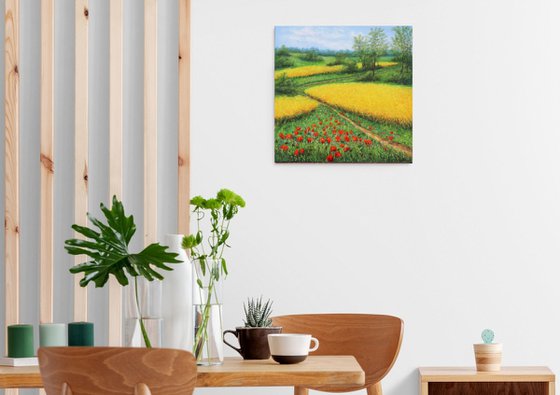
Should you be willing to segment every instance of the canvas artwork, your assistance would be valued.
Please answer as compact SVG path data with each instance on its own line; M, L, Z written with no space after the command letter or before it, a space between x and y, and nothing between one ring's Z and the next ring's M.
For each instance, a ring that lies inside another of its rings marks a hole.
M308 163L412 163L413 120L412 105L413 59L411 26L281 26L275 28L275 137L274 141L275 161L279 163L295 162Z

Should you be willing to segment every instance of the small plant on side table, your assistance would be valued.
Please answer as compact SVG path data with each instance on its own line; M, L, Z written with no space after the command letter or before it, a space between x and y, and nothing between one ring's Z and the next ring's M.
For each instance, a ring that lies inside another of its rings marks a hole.
M268 342L268 334L281 333L282 327L273 327L272 314L272 303L269 299L264 303L261 296L260 298L249 298L243 306L244 314L244 327L238 327L234 330L228 330L224 332L224 343L239 352L244 359L266 359L270 358L270 352ZM226 333L230 333L237 337L240 345L239 349L225 340Z

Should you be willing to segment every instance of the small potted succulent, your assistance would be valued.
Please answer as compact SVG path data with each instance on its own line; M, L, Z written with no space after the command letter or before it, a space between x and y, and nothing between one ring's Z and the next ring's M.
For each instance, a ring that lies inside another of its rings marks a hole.
M484 372L495 372L501 370L502 350L502 343L493 343L494 337L494 332L489 329L485 329L481 335L483 343L473 345L474 347L476 365L477 371Z
M261 360L270 358L270 352L268 344L268 335L281 332L283 328L272 326L272 319L270 318L272 313L272 302L269 300L263 303L262 296L258 299L248 299L246 304L243 305L245 318L243 327L237 327L236 330L226 330L223 334L223 342L235 350L245 359ZM238 340L240 346L238 348L224 340L227 333L233 334Z

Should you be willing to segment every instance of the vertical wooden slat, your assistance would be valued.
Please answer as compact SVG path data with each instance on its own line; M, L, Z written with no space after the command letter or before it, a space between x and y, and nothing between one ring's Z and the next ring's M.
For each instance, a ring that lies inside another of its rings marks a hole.
M6 285L5 289L6 295L5 324L10 325L18 322L19 318L19 191L19 74L18 66L19 58L19 13L18 0L6 0L5 5L5 101L4 105L5 115L5 242L5 277Z
M178 97L179 99L178 162L178 232L182 234L189 234L189 216L190 212L189 208L190 182L190 71L190 12L191 0L179 0L179 93Z
M144 21L144 240L145 244L154 243L157 239L157 0L145 0Z
M40 164L41 187L40 262L40 322L45 323L52 322L53 318L53 192L54 172L53 149L54 130L53 105L54 99L53 92L54 70L54 0L41 0L41 141Z
M5 5L5 99L4 107L5 111L5 214L4 222L5 231L5 326L19 322L19 91L20 87L19 78L19 0L6 0ZM18 390L5 390L6 395L16 395Z
M75 7L75 192L74 196L75 202L75 224L87 226L88 194L88 21L89 15L88 0L75 0ZM79 286L79 276L74 276L75 280L74 289L74 320L83 321L87 320L87 289ZM76 256L76 264L84 261L84 256Z
M109 112L110 124L109 137L110 141L109 176L109 188L110 198L116 196L122 199L122 178L123 170L122 165L123 157L122 143L123 129L123 26L123 0L111 0L110 5L110 87ZM122 342L122 288L112 276L109 283L109 346L120 346Z

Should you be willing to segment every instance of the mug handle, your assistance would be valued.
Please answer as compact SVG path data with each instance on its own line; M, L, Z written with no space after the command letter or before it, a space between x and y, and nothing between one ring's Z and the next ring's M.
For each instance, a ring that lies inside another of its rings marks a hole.
M319 347L319 340L317 338L311 337L311 342L315 342L315 345L309 349L309 353L310 352L316 351Z
M241 349L234 346L226 341L225 337L227 333L231 333L232 334L237 338L237 331L229 330L225 330L223 333L223 342L227 345L235 350L242 356Z

